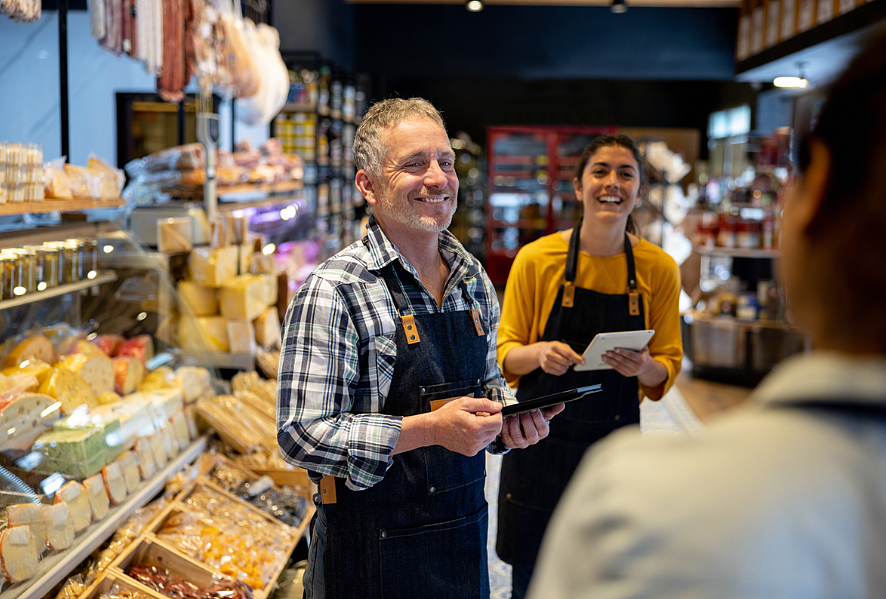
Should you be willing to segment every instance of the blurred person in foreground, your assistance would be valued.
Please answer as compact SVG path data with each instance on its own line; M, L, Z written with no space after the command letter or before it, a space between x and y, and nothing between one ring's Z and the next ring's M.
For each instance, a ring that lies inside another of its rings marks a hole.
M785 195L779 269L795 319L812 340L813 352L784 361L754 392L750 403L710 422L707 432L693 438L639 438L635 430L617 433L588 452L553 516L529 593L533 599L650 597L751 598L886 598L886 302L886 93L886 29L882 28L830 89L814 130L799 146L798 170Z
M484 599L489 596L484 448L497 453L534 444L548 434L548 422L564 405L502 418L501 405L515 401L495 361L499 308L494 288L478 261L446 230L456 209L458 185L452 148L440 114L428 101L415 98L386 100L370 107L355 135L356 186L372 208L366 236L317 267L296 294L287 312L278 381L278 440L284 459L306 469L319 487L304 585L309 599L402 597Z

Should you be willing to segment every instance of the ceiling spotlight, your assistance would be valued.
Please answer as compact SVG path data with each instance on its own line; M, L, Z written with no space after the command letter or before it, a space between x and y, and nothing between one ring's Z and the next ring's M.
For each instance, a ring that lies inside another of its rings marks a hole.
M618 14L622 14L627 12L628 8L626 4L625 0L612 0L611 8L611 12Z
M797 62L796 65L798 68L799 76L795 77L791 76L783 77L777 77L773 80L773 84L777 87L784 88L806 88L808 85L808 80L804 78L803 68L806 62Z
M482 0L469 0L466 4L466 8L471 12L478 12L483 10L484 6Z

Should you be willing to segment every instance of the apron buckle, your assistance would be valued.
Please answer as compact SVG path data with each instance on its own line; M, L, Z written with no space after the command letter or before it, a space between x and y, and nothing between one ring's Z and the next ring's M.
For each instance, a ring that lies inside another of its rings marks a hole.
M568 281L564 284L563 291L563 296L561 304L564 307L568 307L570 308L574 306L575 285L572 281Z
M477 336L484 336L485 334L483 329L479 311L476 307L470 310L470 311L473 324L476 331Z
M401 316L401 323L404 329L406 336L407 343L410 345L416 344L420 342L420 338L415 323L414 316L410 314L411 315Z
M629 292L629 315L634 316L639 315L639 293L635 291Z

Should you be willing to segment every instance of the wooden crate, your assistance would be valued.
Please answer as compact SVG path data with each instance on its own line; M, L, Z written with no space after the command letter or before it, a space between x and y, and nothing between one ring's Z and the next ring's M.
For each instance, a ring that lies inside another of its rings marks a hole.
M217 464L222 464L243 474L246 479L252 481L266 475L272 479L277 487L284 486L293 487L298 494L312 502L313 494L317 492L316 485L308 478L307 471L301 468L287 469L270 469L254 468L247 463L238 462L223 455L219 454L208 469L203 472L208 475Z
M143 536L112 563L108 570L110 574L124 578L137 588L154 593L151 589L126 575L125 571L130 565L143 564L152 565L182 577L200 587L208 588L219 574L207 568L195 560L162 543L149 534Z
M116 584L122 591L136 592L150 599L165 599L165 597L149 588L142 585L117 571L107 571L99 575L95 582L80 595L80 599L96 599L102 595L111 591Z

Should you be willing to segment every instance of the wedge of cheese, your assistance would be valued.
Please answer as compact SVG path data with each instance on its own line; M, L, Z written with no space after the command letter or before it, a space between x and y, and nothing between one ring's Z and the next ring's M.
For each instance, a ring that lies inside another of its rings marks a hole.
M68 504L63 502L53 505L42 506L41 510L46 529L47 543L50 549L54 551L68 549L73 543L75 537L74 522L72 514Z
M102 335L97 335L91 342L100 349L105 355L114 356L118 347L125 339L121 335L106 334Z
M15 438L39 428L49 425L59 417L61 405L56 399L47 395L34 393L23 393L5 397L0 402L0 442L4 442Z
M174 383L181 389L184 403L190 403L200 398L209 388L211 384L211 375L208 369L203 367L185 366L180 366L175 371Z
M139 458L135 452L131 450L123 452L116 462L119 466L123 474L124 482L126 486L127 494L133 494L137 489L141 479L139 472L138 463Z
M226 326L230 353L235 354L240 354L245 353L254 354L256 349L255 334L255 330L251 321L247 320L228 320Z
M184 303L188 306L191 311L193 316L205 316L218 314L218 304L217 289L210 287L206 287L194 281L188 280L183 280L178 282L178 291Z
M164 436L161 431L158 431L149 437L151 449L158 469L162 469L166 465L169 456L165 448Z
M4 368L17 367L23 362L35 358L47 364L53 364L55 361L55 351L49 339L41 335L27 338L14 347L12 351L6 356L3 365Z
M61 487L57 493L55 499L55 503L66 503L69 507L71 518L75 532L80 532L86 529L89 525L92 519L91 510L88 497L83 485L76 481L70 481Z
M109 355L93 342L91 342L85 339L79 339L69 351L68 354L83 354L93 356L102 356L109 357Z
M188 405L183 410L190 438L195 440L199 435L199 431L196 422L196 409L195 405Z
M154 370L147 374L137 389L141 392L147 392L162 389L177 388L175 381L175 374L173 370L165 365Z
M253 320L259 316L267 304L266 298L267 290L265 281L262 276L243 274L223 282L219 290L219 304L221 315L228 319L241 320Z
M157 466L152 447L151 440L146 437L136 440L134 449L139 459L138 466L139 470L139 474L142 480L146 480L153 476L157 469Z
M246 274L250 273L253 258L255 250L253 242L247 242L238 245L238 259L239 261L238 274Z
M190 444L191 438L186 419L183 410L174 415L171 421L171 428L173 429L175 437L181 449L185 449Z
M227 319L219 316L207 316L205 317L181 317L179 321L179 344L182 349L195 352L229 352L229 341L227 335Z
M149 335L140 335L124 341L118 346L115 353L115 357L130 356L137 358L144 365L146 361L154 356L154 346L152 337Z
M62 413L69 414L81 405L85 405L89 408L95 407L98 403L97 395L90 384L80 375L66 368L56 367L49 375L40 388L40 393L54 398L60 402Z
M101 477L111 505L117 505L123 502L127 495L127 489L122 470L119 464L115 461L103 467L101 473Z
M217 288L227 280L237 276L238 264L238 250L236 246L229 246L214 249L203 247L194 248L189 255L188 264L192 280L207 287Z
M92 388L96 397L96 405L98 395L106 392L115 391L115 374L112 359L101 353L97 353L93 355L83 354L72 354L62 359L58 365L80 375Z
M276 306L269 306L253 322L257 344L265 348L270 348L279 345L281 340L281 327Z
M24 527L7 528L0 536L0 571L5 579L11 583L15 583L30 579L36 574L38 564L39 554L36 540L29 527Z
M38 385L29 384L26 389L18 389L21 391L27 391L36 392L41 384L46 380L52 369L51 365L36 358L31 358L14 367L4 368L1 374L11 378L17 375L26 374L34 376ZM13 381L7 381L7 385L11 386Z
M109 514L110 501L101 474L96 474L84 480L83 484L89 503L92 521L97 522L103 520Z
M264 298L266 306L276 306L278 299L278 275L268 273L260 274L264 282L265 286L265 294Z
M144 364L137 358L132 356L118 356L113 358L114 384L114 391L122 396L130 393L136 390L138 386L144 379L146 372Z
M29 526L34 537L40 553L46 546L47 539L46 534L46 528L41 509L41 505L34 503L9 505L7 509L8 517L8 526L11 528L23 526Z
M164 449L166 452L167 456L170 460L178 454L180 450L180 446L176 437L171 423L167 423L167 425L162 428L160 432L162 434Z
M98 405L106 405L115 404L121 401L122 399L121 395L120 395L115 392L106 392L98 395Z

